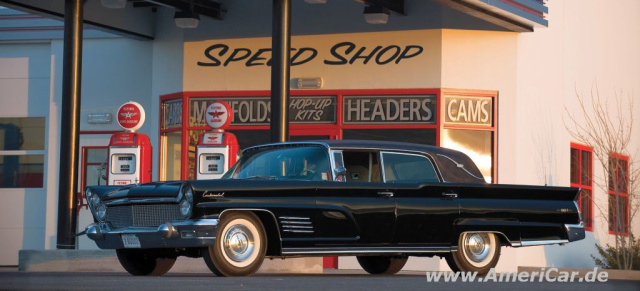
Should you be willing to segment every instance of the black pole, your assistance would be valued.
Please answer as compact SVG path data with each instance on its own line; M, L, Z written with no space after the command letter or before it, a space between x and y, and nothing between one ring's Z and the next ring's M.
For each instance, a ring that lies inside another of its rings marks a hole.
M64 29L63 64L62 105L60 150L59 185L58 214L57 249L75 249L76 244L77 206L77 194L79 142L81 84L83 6L84 0L65 0Z
M271 118L270 125L272 142L280 142L287 141L289 136L289 126L288 113L290 81L290 61L291 35L290 31L291 23L291 0L273 0L272 49L273 54L272 58L271 79Z

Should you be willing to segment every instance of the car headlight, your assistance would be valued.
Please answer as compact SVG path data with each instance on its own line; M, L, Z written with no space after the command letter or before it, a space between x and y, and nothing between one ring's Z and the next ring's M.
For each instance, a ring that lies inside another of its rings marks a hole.
M103 204L101 204L96 207L96 211L95 212L98 219L102 221L106 216L106 206Z
M190 186L186 186L185 197L187 201L192 202L193 200L193 191L191 187Z
M185 199L180 204L180 209L181 215L185 218L189 218L189 217L191 214L191 202Z
M101 203L101 201L98 195L92 195L90 199L90 202L91 206L96 207Z
M86 188L84 193L86 201L87 201L87 203L89 202L93 194L93 192L89 189L91 188Z

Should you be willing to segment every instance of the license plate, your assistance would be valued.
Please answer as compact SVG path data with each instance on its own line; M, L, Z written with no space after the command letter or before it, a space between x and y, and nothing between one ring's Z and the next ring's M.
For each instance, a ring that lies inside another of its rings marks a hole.
M136 235L130 234L122 234L121 237L123 244L125 248L141 248L141 245L139 239Z

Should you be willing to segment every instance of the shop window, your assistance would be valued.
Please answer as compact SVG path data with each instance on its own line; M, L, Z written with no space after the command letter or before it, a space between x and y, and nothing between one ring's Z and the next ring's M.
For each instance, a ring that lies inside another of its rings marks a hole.
M439 180L432 162L426 157L418 155L410 154L384 153L382 155L384 170L385 181L390 183L399 182L403 183L414 182L439 182Z
M592 148L585 146L571 143L571 165L570 186L581 188L580 196L578 202L586 230L591 231L593 230L593 202L592 195L593 191L592 184Z
M162 175L161 180L168 180L168 181L181 179L181 168L182 132L180 131L174 132L166 133L162 135L162 144L161 163Z
M239 146L240 150L253 146L269 143L270 141L270 131L267 129L263 130L228 130L228 132L232 133L236 136Z
M484 178L488 183L492 183L493 161L492 155L493 147L493 132L486 130L445 129L443 131L443 147L457 150L464 153L470 157L476 165L482 174Z
M0 118L0 188L43 188L44 169L45 129L45 117L28 117L26 118Z
M343 130L343 140L369 140L390 141L405 142L429 145L436 145L436 129L384 129L376 128L374 129L347 129Z
M609 197L608 202L608 210L609 214L608 218L609 226L609 233L616 233L624 235L628 235L629 227L629 201L628 197L629 175L629 160L628 156L617 154L612 154L609 158L608 189L608 193Z

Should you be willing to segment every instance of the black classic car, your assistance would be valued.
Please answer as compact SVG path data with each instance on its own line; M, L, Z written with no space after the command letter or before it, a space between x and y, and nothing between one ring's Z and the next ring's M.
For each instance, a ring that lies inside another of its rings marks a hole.
M453 270L486 273L497 264L501 248L568 243L585 238L580 212L575 201L579 188L487 184L475 164L463 153L443 148L405 143L368 141L322 141L277 143L247 148L237 163L219 180L160 182L120 187L89 187L84 191L96 222L87 227L86 234L102 249L116 249L118 258L124 268L133 275L162 275L170 269L178 256L202 257L213 273L220 276L244 276L254 274L264 259L309 256L355 256L365 271L374 274L394 274L403 267L409 256L443 256Z

